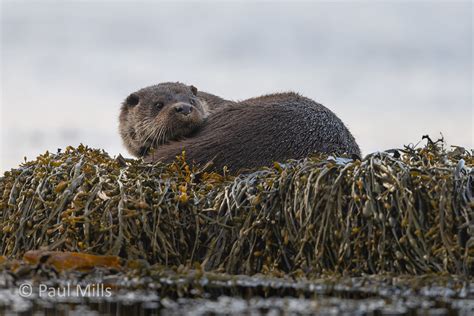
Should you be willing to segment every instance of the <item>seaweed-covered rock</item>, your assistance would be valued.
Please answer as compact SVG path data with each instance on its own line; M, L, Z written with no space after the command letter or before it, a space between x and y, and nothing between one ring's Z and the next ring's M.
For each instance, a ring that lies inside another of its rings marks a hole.
M321 156L282 163L234 178L225 174L211 173L186 163L183 155L171 164L147 164L140 160L113 159L104 152L81 145L56 154L46 153L16 169L6 172L0 180L0 254L18 259L28 250L70 251L104 255L117 255L129 259L142 259L163 265L193 267L197 263L206 270L248 274L261 273L273 274L316 275L338 272L352 274L389 272L418 274L433 272L444 272L474 275L474 159L471 153L459 147L447 150L439 143L430 142L423 148L404 147L404 149L373 153L360 160Z

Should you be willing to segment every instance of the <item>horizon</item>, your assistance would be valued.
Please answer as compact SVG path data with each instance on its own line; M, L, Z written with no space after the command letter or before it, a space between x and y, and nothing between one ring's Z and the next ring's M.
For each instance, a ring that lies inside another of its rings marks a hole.
M339 116L355 137L364 155L421 141L422 134L438 139L443 134L447 144L473 149L472 65L472 5L471 1L449 2L311 2L260 2L256 3L240 2L142 3L138 6L130 2L73 2L38 1L33 3L4 1L2 5L2 37L1 42L2 80L1 84L0 173L17 167L25 156L30 160L47 151L54 152L69 145L76 147L79 143L107 151L112 157L119 154L130 157L122 144L118 131L119 104L132 92L140 88L165 81L178 81L195 85L198 89L229 99L238 100L281 91L295 91L324 105Z

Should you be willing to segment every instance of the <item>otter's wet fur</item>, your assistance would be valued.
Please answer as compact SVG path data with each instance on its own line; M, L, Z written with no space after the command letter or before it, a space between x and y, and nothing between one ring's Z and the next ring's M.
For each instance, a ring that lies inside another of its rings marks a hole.
M130 94L122 104L119 120L119 129L124 145L131 154L140 157L149 154L150 150L161 146L170 140L176 140L188 136L202 125L205 121L210 111L207 104L203 99L198 97L196 88L192 86L186 86L182 84L170 83L164 83L158 85L147 87ZM216 99L217 104L222 101Z
M207 111L198 124L179 132L179 137L170 137L163 142L152 143L151 147L141 150L137 156L146 156L146 161L171 161L184 150L188 160L202 165L212 161L214 170L221 170L226 165L232 173L244 170L270 165L275 161L284 161L288 159L300 159L315 153L347 154L360 156L360 150L353 136L338 117L324 106L294 92L270 94L238 102L229 101L205 92L197 92L196 88L179 83L166 83L140 90L143 108L136 107L139 112L153 113L149 109L150 99L156 98L165 91L163 87L167 86L169 91L177 91L177 95L165 97L177 100L185 100L193 90L198 103ZM130 114L126 101L122 107L121 126ZM134 118L135 124L140 125L140 119ZM183 91L188 91L185 96L179 95ZM144 117L148 121L153 119ZM168 115L168 119L174 118Z

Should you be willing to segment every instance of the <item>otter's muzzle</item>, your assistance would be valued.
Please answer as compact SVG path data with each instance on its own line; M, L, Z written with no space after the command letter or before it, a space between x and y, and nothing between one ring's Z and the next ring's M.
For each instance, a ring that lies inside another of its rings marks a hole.
M174 108L177 113L187 116L188 115L192 112L193 109L191 105L184 103L179 103L175 105Z

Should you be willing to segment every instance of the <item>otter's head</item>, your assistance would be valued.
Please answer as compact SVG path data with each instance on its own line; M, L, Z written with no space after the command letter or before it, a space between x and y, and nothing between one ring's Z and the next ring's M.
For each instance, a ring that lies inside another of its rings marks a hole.
M140 90L129 95L123 103L121 108L119 130L124 143L130 153L138 157L145 156L152 150L159 148L160 145L172 140L176 140L189 135L203 124L208 114L207 106L204 100L199 99L197 89L193 86L189 86L179 83L163 83L152 86Z

